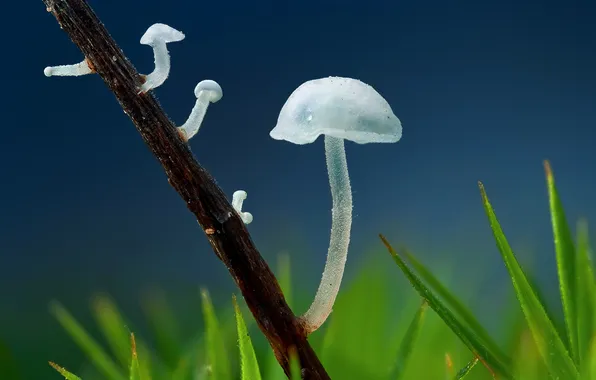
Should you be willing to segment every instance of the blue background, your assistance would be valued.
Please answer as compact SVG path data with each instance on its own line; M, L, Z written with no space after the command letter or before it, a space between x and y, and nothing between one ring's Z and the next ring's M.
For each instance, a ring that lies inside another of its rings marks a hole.
M523 263L535 267L543 284L555 292L556 278L542 160L550 158L569 219L596 219L595 175L596 93L595 4L586 0L550 1L493 0L479 1L293 1L218 2L134 0L89 2L140 73L153 70L152 50L138 41L148 26L161 21L186 33L186 40L168 46L173 60L169 79L154 92L172 120L179 125L185 121L195 101L193 90L198 81L211 78L221 83L225 98L210 107L200 133L190 142L193 152L228 195L241 188L249 192L244 208L256 217L249 229L264 257L272 263L280 251L289 250L301 291L313 295L324 263L330 224L330 201L322 140L302 147L270 139L269 134L288 95L304 81L332 75L357 78L377 88L403 123L403 139L395 144L346 145L355 209L347 277L352 276L369 253L384 254L376 234L384 232L393 243L409 245L431 267L454 266L453 273L464 281L475 268L489 268L478 290L511 290L482 209L476 181L483 181L504 228ZM69 340L46 310L49 299L57 298L84 320L88 320L88 299L96 290L108 291L133 319L140 313L137 300L148 286L165 288L180 308L201 284L208 286L219 304L226 304L235 288L225 268L216 258L190 212L166 180L165 174L100 78L93 75L75 78L43 77L44 66L79 62L83 58L40 1L7 2L3 14L2 81L0 156L0 338L9 343L20 362L34 362L23 373L45 365L44 360L65 360L76 370L77 350L58 352L54 345ZM494 306L485 300L479 311L487 314Z

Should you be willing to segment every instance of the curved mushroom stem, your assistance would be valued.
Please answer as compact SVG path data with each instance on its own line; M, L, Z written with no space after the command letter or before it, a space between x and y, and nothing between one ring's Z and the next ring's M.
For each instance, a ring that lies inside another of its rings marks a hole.
M201 125L206 113L210 103L210 99L209 95L207 91L201 91L198 96L196 100L195 104L186 122L182 126L178 127L179 131L183 132L186 141L190 140L198 131Z
M314 332L323 324L330 314L339 290L347 257L351 229L352 215L352 196L343 139L325 135L325 153L333 204L332 213L332 223L330 241L326 262L322 278L313 302L307 312L300 318L307 334Z
M170 67L170 58L166 42L162 41L156 41L151 45L154 53L155 69L151 73L146 76L146 80L141 87L139 93L144 93L163 84L169 75Z
M238 213L245 224L249 224L253 221L253 217L251 213L247 212L242 212L242 208L243 202L247 197L247 193L242 190L238 190L233 193L232 202L233 207Z

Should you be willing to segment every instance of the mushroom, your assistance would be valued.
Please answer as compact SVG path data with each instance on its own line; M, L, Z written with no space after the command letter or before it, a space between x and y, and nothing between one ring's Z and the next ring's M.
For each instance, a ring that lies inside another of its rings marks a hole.
M182 40L186 37L183 33L165 24L159 23L155 23L149 27L140 40L141 44L147 45L153 48L155 64L155 68L153 72L146 76L145 81L141 87L139 93L144 93L163 84L169 75L170 67L170 59L166 44L172 42L177 42Z
M330 314L341 284L349 246L352 217L352 195L343 140L349 140L359 144L372 143L394 143L401 139L402 125L385 99L370 86L356 79L337 77L329 77L305 82L294 91L281 109L276 126L271 130L270 135L273 139L286 141L300 145L314 142L321 134L325 135L324 139L326 159L332 198L332 223L330 241L326 262L321 281L313 302L308 310L300 319L307 334L314 332L323 324Z
M55 76L79 76L93 73L94 72L89 65L87 58L81 62L76 64L66 65L53 66L49 66L44 69L44 74L46 77Z
M210 103L214 103L220 100L223 96L222 88L218 83L212 80L203 80L197 84L194 90L194 93L196 97L196 102L187 120L183 125L179 127L179 131L186 142L198 132Z
M253 217L251 213L247 212L242 212L242 208L243 202L247 197L246 191L238 190L233 193L232 204L233 207L238 213L245 224L249 224L253 221Z

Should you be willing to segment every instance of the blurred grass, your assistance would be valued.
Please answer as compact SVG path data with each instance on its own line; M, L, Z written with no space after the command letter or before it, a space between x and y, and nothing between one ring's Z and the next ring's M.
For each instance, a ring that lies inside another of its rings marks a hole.
M544 302L543 293L531 276L519 263L509 244L484 187L480 184L481 199L497 246L511 279L516 298L501 310L502 331L507 335L502 340L492 336L459 296L452 291L452 284L444 282L406 249L394 249L389 240L381 238L398 268L387 266L386 256L362 266L356 278L343 286L329 320L309 339L331 377L335 379L467 379L518 379L522 380L567 379L596 380L596 289L587 222L578 223L575 238L567 222L550 165L545 163L546 178L563 318L553 314ZM93 369L84 373L83 379L186 380L214 379L273 380L286 378L267 345L253 343L250 335L262 338L251 316L247 319L243 300L234 298L231 310L215 310L207 290L201 289L204 333L197 337L184 337L164 295L159 293L145 302L145 309L155 344L150 347L141 339L136 340L128 329L126 320L114 302L104 295L95 296L92 304L97 323L103 335L102 342L93 338L61 304L55 302L51 306L52 312L64 329L88 356ZM289 256L282 255L276 272L291 307L295 304ZM79 379L58 365L49 363L66 379ZM400 288L400 270L412 287ZM292 360L292 379L300 378L300 370Z
M424 299L423 301L407 329L400 346L397 355L396 363L394 364L394 368L389 377L395 379L399 379L403 378L404 369L407 365L412 351L417 339L423 323L428 307L428 302Z
M18 366L12 353L7 344L0 340L0 379L20 379L21 377Z

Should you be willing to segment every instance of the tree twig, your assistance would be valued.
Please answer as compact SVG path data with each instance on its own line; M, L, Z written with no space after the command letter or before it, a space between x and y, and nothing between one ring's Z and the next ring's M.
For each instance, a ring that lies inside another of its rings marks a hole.
M104 81L116 97L125 113L129 116L143 139L164 168L169 182L180 195L203 229L214 251L228 269L243 295L261 330L268 340L285 373L289 376L289 356L291 351L297 352L302 368L303 379L330 379L307 340L304 329L287 304L274 274L256 249L244 224L210 174L199 165L189 148L181 139L174 125L151 93L137 95L142 78L126 57L87 3L83 0L43 0L48 11L54 15L60 26L80 49L92 68Z

